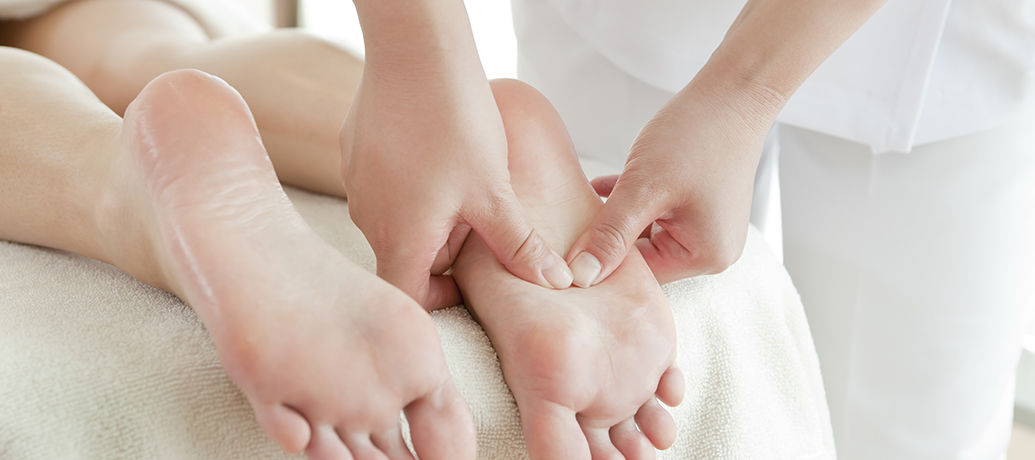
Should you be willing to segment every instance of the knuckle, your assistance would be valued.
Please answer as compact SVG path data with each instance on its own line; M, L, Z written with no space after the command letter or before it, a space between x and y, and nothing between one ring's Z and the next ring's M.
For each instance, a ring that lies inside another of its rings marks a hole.
M624 256L632 242L630 238L626 236L632 230L624 226L608 222L603 222L593 227L592 240L596 242L596 248L599 252L597 256L602 256L610 260L621 260ZM634 232L638 235L639 232Z
M481 224L482 228L489 226L508 226L515 231L501 232L494 232L493 236L499 240L490 242L503 252L498 255L509 258L511 262L534 262L540 260L546 256L548 252L544 242L535 230L521 221L519 217L524 215L519 210L515 212L516 197L505 189L498 189L487 193L480 209L473 214L474 220ZM487 234L479 232L484 239Z
M509 188L509 183L502 181L493 181L492 184L486 186L487 192L485 198L486 199L485 206L486 212L491 213L489 217L503 215L512 210L511 205L516 202L516 197L512 189Z
M512 261L522 263L531 263L543 259L546 254L546 249L536 232L532 231L526 237L516 248L510 255Z
M492 222L499 219L504 216L509 209L509 198L507 192L492 183L483 183L479 188L480 192L472 197L474 199L467 201L460 211L470 220L477 222Z

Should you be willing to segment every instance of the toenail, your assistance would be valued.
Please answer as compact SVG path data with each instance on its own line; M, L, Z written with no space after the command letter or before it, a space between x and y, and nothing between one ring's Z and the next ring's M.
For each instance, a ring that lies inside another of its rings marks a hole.
M541 270L544 277L550 285L557 289L565 289L571 286L573 279L573 275L563 260L556 256L550 256L544 263Z
M588 252L582 252L574 259L570 267L573 274L573 280L574 284L583 287L590 287L601 273L602 266L597 258Z

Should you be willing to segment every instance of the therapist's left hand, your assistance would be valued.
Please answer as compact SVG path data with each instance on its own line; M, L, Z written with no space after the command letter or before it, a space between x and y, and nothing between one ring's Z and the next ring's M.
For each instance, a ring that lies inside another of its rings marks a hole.
M598 178L592 182L599 195L610 197L588 230L577 240L567 258L578 286L586 287L601 282L621 263L633 245L637 246L661 284L692 276L722 272L737 260L742 253L747 234L754 176L765 137L779 108L758 97L753 89L726 85L722 87L703 87L692 82L651 119L636 138L622 175Z

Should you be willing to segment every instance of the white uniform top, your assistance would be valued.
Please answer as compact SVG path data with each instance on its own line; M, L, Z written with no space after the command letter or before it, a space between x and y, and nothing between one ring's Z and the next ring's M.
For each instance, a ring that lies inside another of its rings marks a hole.
M875 152L892 151L908 152L914 146L995 127L1010 118L1035 79L1035 0L891 0L837 51L800 87L779 116L779 121L870 145ZM747 0L550 0L573 29L622 70L660 89L675 92L687 84L706 62Z

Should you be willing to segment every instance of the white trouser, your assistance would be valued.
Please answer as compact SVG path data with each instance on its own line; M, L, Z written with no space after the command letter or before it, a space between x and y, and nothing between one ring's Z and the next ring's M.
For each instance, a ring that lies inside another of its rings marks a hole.
M997 460L1003 458L1010 431L1014 377L1022 338L1035 303L1035 101L1034 97L1010 124L977 134L918 147L910 154L873 155L868 147L799 128L778 126L785 263L803 298L820 359L839 455L843 460L948 459ZM518 76L543 92L558 107L579 153L620 168L639 128L673 95L641 82L612 64L578 36L544 0L513 0L515 27L518 38ZM756 200L768 189L756 185ZM758 178L766 179L764 162Z
M803 299L821 363L836 441L842 459L1000 459L1007 445L1012 415L1015 371L1035 296L1035 103L1030 103L1010 124L972 135L916 147L911 154L873 155L868 147L803 129L780 126L780 161L785 263Z

